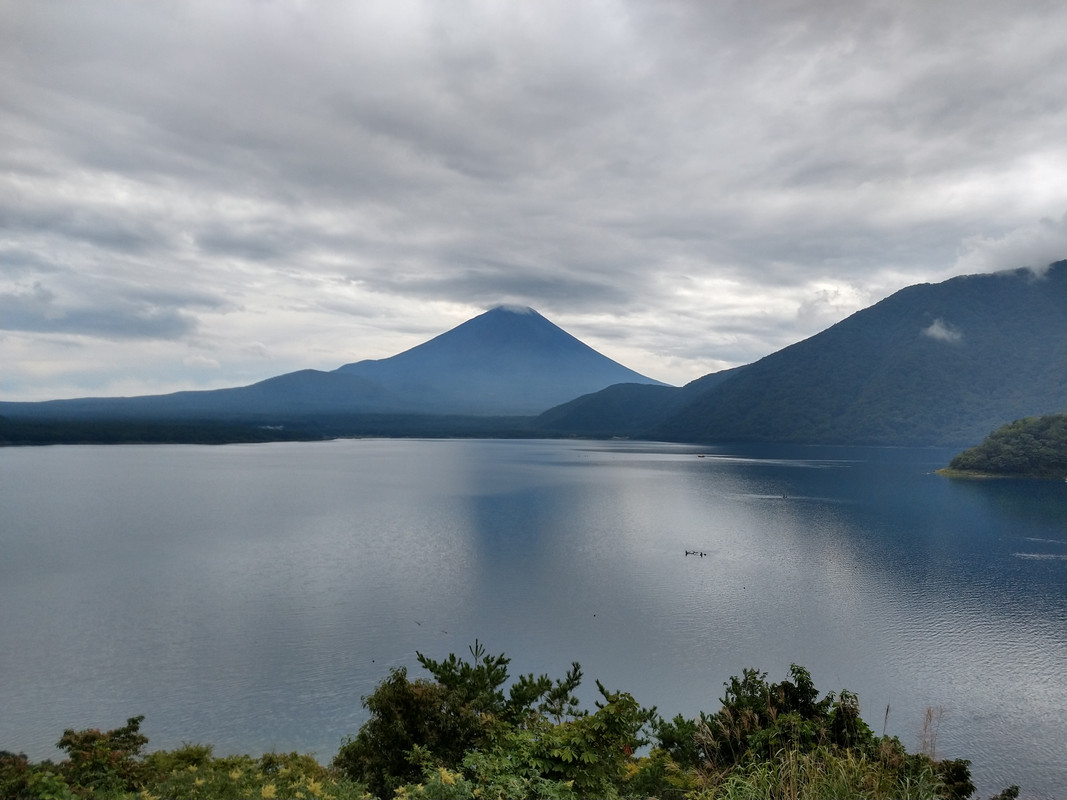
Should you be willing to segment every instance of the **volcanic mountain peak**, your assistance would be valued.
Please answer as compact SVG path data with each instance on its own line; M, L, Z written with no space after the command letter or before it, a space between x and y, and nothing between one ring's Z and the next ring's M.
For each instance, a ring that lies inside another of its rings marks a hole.
M528 306L499 305L430 340L389 358L363 361L342 366L338 372L361 375L391 390L419 400L427 409L442 413L468 412L502 414L538 413L552 406L616 383L660 383L613 361L572 336Z

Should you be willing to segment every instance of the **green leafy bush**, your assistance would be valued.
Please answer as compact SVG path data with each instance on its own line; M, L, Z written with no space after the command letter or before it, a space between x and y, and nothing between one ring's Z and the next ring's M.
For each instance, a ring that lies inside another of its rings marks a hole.
M25 755L0 752L0 798L7 800L71 800L75 796L55 765L48 761L33 765Z
M127 725L102 733L99 729L66 730L56 746L67 752L68 758L60 765L65 778L77 796L110 797L140 788L142 774L141 753L148 740L139 730L144 715L127 719Z
M388 797L400 786L419 783L425 767L411 758L415 748L430 757L435 765L454 770L459 769L467 752L485 748L511 727L524 725L546 714L559 720L575 712L578 704L572 693L581 681L581 668L576 662L564 678L553 681L547 676L522 675L504 692L510 659L503 655L489 655L478 641L470 648L471 660L464 660L453 654L440 662L418 653L418 661L434 678L409 681L405 668L395 668L374 693L362 700L371 716L357 734L344 742L332 763L350 777L366 783L379 797Z
M859 714L858 697L846 690L838 697L831 693L820 699L809 672L795 663L790 669L790 679L773 684L767 683L766 674L753 669L744 670L741 677L733 677L725 685L726 691L719 711L710 716L703 715L693 724L695 740L707 761L716 766L727 767L751 759L768 760L781 751L810 751L817 747L830 746L867 750L874 746L874 736ZM678 745L672 742L670 746L677 750Z
M242 800L249 798L259 800L361 800L367 796L365 786L352 781L321 765L310 755L268 753L257 759L246 755L203 759L189 763L190 749L202 746L187 746L178 751L153 754L146 760L153 766L170 765L171 769L155 774L139 796L139 800Z

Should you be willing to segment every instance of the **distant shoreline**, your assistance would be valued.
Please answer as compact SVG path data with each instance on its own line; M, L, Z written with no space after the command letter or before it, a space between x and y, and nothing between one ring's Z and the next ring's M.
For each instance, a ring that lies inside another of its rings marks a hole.
M1001 479L1027 477L1033 477L1035 476L986 472L971 470L961 470L946 467L935 470L935 474L945 477L955 479L971 479L975 480L996 479Z
M971 470L961 470L946 467L935 470L935 474L952 479L978 480L999 479L1015 479L1048 480L1057 481L1061 479L1057 476L1028 473L996 473Z

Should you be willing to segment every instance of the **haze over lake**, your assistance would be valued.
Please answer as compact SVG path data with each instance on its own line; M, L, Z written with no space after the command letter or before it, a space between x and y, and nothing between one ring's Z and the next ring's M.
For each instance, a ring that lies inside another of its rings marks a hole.
M946 450L757 446L704 447L626 442L457 440L345 440L271 445L5 448L0 453L0 748L45 758L65 727L114 727L141 713L152 750L201 741L225 752L312 751L326 762L366 718L359 701L396 665L420 674L414 651L439 658L479 641L512 657L512 672L563 674L574 659L584 667L583 700L593 703L596 678L669 716L716 710L724 681L751 665L781 681L793 661L808 668L821 691L855 690L875 734L885 729L915 750L926 706L945 707L937 741L939 756L970 758L980 798L1018 782L1027 798L1056 797L1067 784L1067 490L1059 481L958 482L931 474L953 455Z

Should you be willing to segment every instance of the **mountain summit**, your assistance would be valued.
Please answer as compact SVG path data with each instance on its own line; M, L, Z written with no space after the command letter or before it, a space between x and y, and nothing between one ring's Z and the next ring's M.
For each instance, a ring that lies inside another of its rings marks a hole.
M531 307L500 305L420 345L386 359L362 361L341 366L336 373L360 376L405 399L421 412L510 415L538 413L570 399L620 383L664 385L611 360L552 323Z

